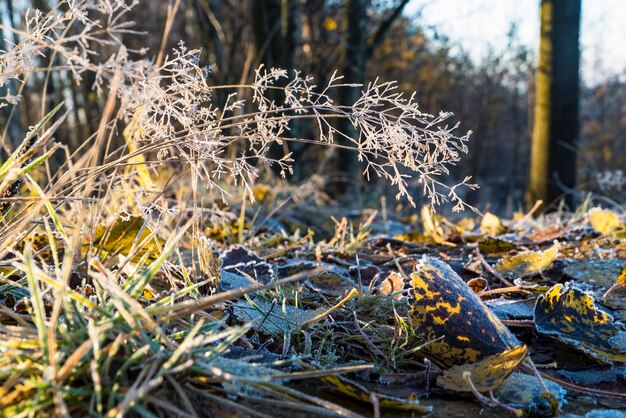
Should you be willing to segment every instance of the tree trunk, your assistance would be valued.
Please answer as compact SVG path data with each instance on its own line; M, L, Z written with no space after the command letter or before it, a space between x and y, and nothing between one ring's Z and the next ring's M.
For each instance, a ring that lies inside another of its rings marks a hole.
M268 69L275 67L281 67L281 60L282 56L281 52L282 34L281 9L281 0L252 0L252 13L254 37L255 45L257 53L257 59Z
M541 31L538 69L536 79L535 109L528 194L528 203L531 204L540 199L547 203L551 203L576 186L576 150L579 134L579 44L581 0L541 0ZM573 203L573 195L567 194L565 199L570 208Z
M347 37L344 55L343 74L343 84L364 84L367 59L367 32L366 27L367 17L366 12L370 0L348 0L346 13L347 23ZM338 178L333 184L333 194L342 194L341 191L345 189L346 181L355 185L360 181L359 171L359 164L355 153L341 147L338 152L335 167L336 174L342 178ZM339 131L347 137L336 138L340 145L355 146L348 138L357 139L358 132L347 118L339 120L338 127ZM345 87L340 90L340 102L342 106L351 107L360 97L361 88Z
M347 36L343 66L343 84L364 84L367 64L374 51L381 43L393 23L402 13L409 0L400 0L394 8L390 9L387 15L382 21L368 43L368 23L367 10L372 0L348 0L346 12L347 22ZM363 183L359 162L355 152L341 147L338 152L335 167L338 177L337 181L331 183L331 194L341 194L345 189L345 182L355 186ZM337 127L344 136L338 138L339 144L354 147L355 145L350 139L357 140L359 134L356 129L348 119L340 119ZM362 88L346 87L340 90L340 105L350 107L360 98Z
M284 68L288 70L291 79L294 77L297 70L302 70L299 68L299 52L302 46L302 5L301 0L292 0L283 3L284 12L286 16L286 26L284 36L283 63ZM293 180L297 182L302 180L311 174L310 167L307 166L306 151L310 148L309 144L298 142L293 142L289 144L289 150L293 153L293 157L295 161L294 169ZM289 136L293 138L301 138L304 136L303 131L303 120L297 119L292 119L289 123Z

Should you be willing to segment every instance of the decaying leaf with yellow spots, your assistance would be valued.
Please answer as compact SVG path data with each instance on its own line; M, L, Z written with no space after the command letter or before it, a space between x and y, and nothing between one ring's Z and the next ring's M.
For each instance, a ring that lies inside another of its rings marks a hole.
M605 362L626 362L626 330L622 324L614 320L610 314L596 305L592 294L569 285L556 284L546 294L538 297L534 311L534 318L537 331L546 334L552 335L599 360Z
M550 266L557 257L559 246L557 241L552 247L544 251L532 251L522 252L511 257L503 259L495 267L497 271L507 278L511 279L528 277L539 273Z
M474 363L490 356L499 354L520 344L513 335L489 309L475 293L446 263L432 257L424 257L410 276L411 281L408 294L408 299L410 308L409 315L417 336L429 343L420 351L441 367L446 368L467 363Z
M54 241L54 245L56 249L58 258L62 258L64 253L64 243L58 236L54 235L50 236L44 233L34 233L17 243L15 248L17 252L25 252L26 243L29 243L32 249L33 255L38 259L50 262L53 258L51 241ZM12 272L14 269L10 269Z
M490 356L476 363L460 365L445 371L437 380L438 385L447 390L458 392L472 392L471 384L479 392L487 392L495 389L500 386L507 377L516 370L521 361L528 355L528 348L524 345L520 345L498 354Z

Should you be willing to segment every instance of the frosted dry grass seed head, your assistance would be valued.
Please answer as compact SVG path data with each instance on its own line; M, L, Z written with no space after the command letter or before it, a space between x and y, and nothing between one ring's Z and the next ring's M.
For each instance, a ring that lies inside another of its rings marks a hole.
M364 166L364 175L369 179L372 175L386 179L398 188L397 198L405 197L411 204L415 204L409 189L409 181L414 180L423 187L423 192L434 206L450 201L454 203L454 211L469 208L456 191L460 187L476 188L467 178L451 187L441 180L468 150L467 143L470 133L459 136L455 133L459 125L446 126L450 113L441 113L436 116L420 112L414 95L407 98L397 89L396 83L375 81L363 87L361 96L352 107L343 106L333 103L333 92L345 86L335 73L321 91L311 79L296 72L290 79L287 70L261 67L256 70L254 83L242 86L209 86L205 80L209 70L198 66L199 50L187 50L182 43L171 57L167 57L161 67L137 66L132 68L140 73L128 78L132 83L120 91L122 107L127 115L142 112L135 129L140 131L144 149L157 150L160 158L165 158L171 149L177 151L175 158L183 158L192 166L198 176L209 186L220 188L219 181L228 175L237 184L250 191L261 167L277 165L282 176L291 173L293 161L289 152L281 158L273 158L267 153L271 144L295 141L314 143L324 146L339 146L337 138L345 138ZM289 122L294 119L312 119L317 125L318 139L290 138ZM359 135L353 139L337 129L334 122L346 117L357 129ZM217 89L233 90L220 109L211 102L211 91ZM233 158L227 155L226 150L236 142L241 152ZM242 89L251 91L251 104L237 96ZM278 91L282 100L274 100Z
M408 97L398 91L395 83L375 81L364 86L342 84L340 77L333 73L328 84L319 89L310 77L295 71L291 79L285 69L259 67L251 84L240 86L210 86L206 80L210 69L199 66L199 50L189 49L182 43L159 65L140 56L147 51L126 51L120 35L137 33L129 22L122 19L139 1L90 0L81 2L61 2L70 6L64 12L58 5L45 15L36 10L28 13L24 30L13 30L20 40L14 47L0 55L0 85L13 80L24 81L29 73L36 70L36 57L54 53L62 64L58 69L70 72L78 83L84 71L95 72L94 90L100 95L106 82L120 74L122 87L117 90L119 110L115 117L127 123L136 121L134 140L139 142L139 152L156 152L160 159L182 159L191 166L199 181L222 190L219 183L226 177L232 178L235 184L250 190L262 166L278 165L281 175L291 174L293 161L289 152L281 158L269 157L268 151L271 144L286 141L302 141L337 147L339 138L357 153L364 166L364 175L384 178L397 188L397 198L405 197L411 204L415 204L409 185L412 180L421 185L424 194L434 206L451 201L457 211L468 207L457 192L459 187L476 188L467 178L458 184L449 186L442 179L466 152L469 134L457 135L458 124L450 126L446 124L451 114L443 112L435 116L420 111L414 94ZM289 138L289 121L296 118L313 119L317 126L317 138ZM332 101L337 89L346 87L362 89L360 97L352 106L342 106ZM335 127L338 118L347 118L358 131L357 138L349 137ZM212 91L217 89L233 90L220 108L212 102ZM110 54L97 58L93 47L109 48ZM236 142L240 152L233 157L225 151ZM90 20L93 11L104 14L106 21ZM4 96L4 103L16 103L19 95ZM242 92L251 98L250 103L238 95ZM73 25L78 28L70 33L67 29Z

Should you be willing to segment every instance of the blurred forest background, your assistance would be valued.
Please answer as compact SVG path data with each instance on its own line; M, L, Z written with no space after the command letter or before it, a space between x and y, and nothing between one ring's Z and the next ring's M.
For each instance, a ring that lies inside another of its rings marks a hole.
M517 22L511 20L505 42L500 41L479 59L458 40L450 37L423 13L434 1L424 0L182 0L168 40L167 52L181 41L190 48L202 48L202 64L211 66L210 81L217 85L238 85L250 81L259 65L298 70L315 78L317 86L324 86L335 70L349 83L366 83L377 78L385 81L397 80L401 90L417 93L417 100L424 111L436 114L441 110L453 112L463 131L472 130L469 154L452 174L457 180L469 175L481 188L466 197L468 203L503 214L522 207L529 180L538 45L530 45L520 39ZM582 201L585 192L594 192L610 201L623 202L626 191L626 176L623 171L626 161L626 71L602 77L583 77L580 87L580 139L576 147L578 151L576 191L569 190ZM10 124L9 137L17 139L42 116L41 90L47 90L48 109L63 99L73 109L69 120L55 136L73 149L96 130L107 97L95 94L91 89L96 75L86 72L80 85L61 72L52 72L48 79L44 73L35 74L25 92L20 85L5 85L3 94L19 92L23 98L19 107L1 108L0 126L4 127L9 112L17 112L18 123ZM354 182L359 171L354 157L301 143L289 144L296 162L295 171L290 181L300 182L315 174L324 173L328 182L345 181L339 189ZM136 23L123 41L131 54L155 55L161 47L161 36L168 9L169 1L142 1L123 17ZM23 16L27 8L51 9L52 0L0 0L3 25L19 29L24 23ZM314 127L302 122L292 122L290 134L295 138L308 138L315 134ZM335 99L341 104L352 103L354 91L346 90ZM39 68L54 65L55 56L37 57ZM484 19L483 25L490 25L491 15L477 13L465 19ZM16 34L5 30L4 42L14 43ZM214 101L224 104L226 97L216 90ZM541 4L537 0L534 12L536 16ZM603 2L594 2L597 7L603 7ZM9 45L0 45L0 49L7 50ZM93 49L108 47L94 44Z

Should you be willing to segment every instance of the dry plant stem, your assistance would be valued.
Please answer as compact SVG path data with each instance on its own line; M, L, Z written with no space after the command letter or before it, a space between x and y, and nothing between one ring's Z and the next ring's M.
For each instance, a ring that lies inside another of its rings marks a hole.
M543 203L543 201L541 200L537 200L533 206L523 218L516 222L516 225L519 226L524 225L539 208Z
M471 378L471 372L467 371L463 373L463 378L470 388L472 392L478 401L486 406L491 407L500 407L509 412L512 413L518 417L522 417L523 411L516 409L502 403L495 399L493 395L493 391L489 390L489 398L486 397L478 391L473 382Z
M361 326L360 326L356 312L353 312L355 324L359 332L369 347L382 358L386 357L384 353L377 347L376 346L365 333Z
M240 403L229 400L226 396L217 396L212 394L208 391L202 391L198 389L191 385L186 385L186 389L187 388L196 392L200 395L207 398L211 400L217 404L222 404L227 406L231 408L236 411L242 411L255 417L264 418L274 418L274 417L260 412L254 409L244 405Z
M334 375L359 372L373 369L375 365L366 364L361 365L347 366L341 367L337 367L330 369L326 369L318 370L316 369L299 372L293 372L284 374L271 375L267 377L272 380L294 380L316 378ZM302 362L298 361L298 366L309 369L311 367Z
M466 382L470 389L473 394L480 403L489 407L493 407L494 405L489 399L480 393L474 384L471 378L471 372L465 371L462 376L464 381Z
M294 390L286 386L279 387L268 384L251 384L251 386L255 386L267 393L275 396L284 398L288 396L294 399L303 400L314 404L324 408L338 415L353 418L363 418L363 416L355 413L334 403L330 402L318 397ZM271 388L277 388L274 390Z
M388 242L387 247L387 248L391 255L398 270L398 271L407 283L411 283L411 279L404 271L401 265L400 264L398 259L390 244Z
M179 383L170 375L166 375L166 378L170 384L175 390L178 395L182 401L187 411L186 416L193 418L197 418L198 416L192 403Z
M486 297L488 297L495 294L510 293L517 292L522 293L526 293L530 294L533 293L526 290L519 286L512 286L514 287L509 287L487 290L483 291L478 294L481 298Z
M536 325L534 321L530 320L501 320L501 322L505 325L509 326L526 327L530 327L534 328Z
M225 301L232 300L251 293L274 288L280 285L305 279L310 275L327 271L331 268L323 267L308 271L304 271L270 283L265 285L251 285L223 292L196 300L188 300L171 306L151 307L146 308L146 312L152 315L167 314L159 319L164 322L183 317Z
M613 392L596 389L592 389L583 387L573 384L540 371L538 371L542 378L549 380L569 389L585 394L611 398L623 399L626 400L626 393ZM521 364L521 369L526 371L530 373L534 373L531 367Z
M500 281L509 287L517 287L516 285L505 278L487 262L477 247L474 252L475 255L486 270L490 273Z
M358 294L357 290L353 287L347 296L346 296L339 302L335 305L319 315L307 321L302 324L301 329L303 330L307 328L312 324L321 320L336 310L340 308L353 298Z
M374 392L370 392L369 397L373 408L373 412L374 418L381 418L381 414L380 405L378 398Z
M524 363L527 364L539 381L544 391L549 393L550 392L541 376L541 374L534 363L530 357L527 357L524 359Z
M327 409L303 403L296 400L287 399L281 400L267 399L263 399L263 403L271 406L277 410L285 411L286 410L290 410L298 411L298 414L302 414L306 411L314 415L311 416L322 416L337 415L332 413ZM258 402L258 399L244 394L238 394L238 397L242 399L249 399Z
M159 52L157 56L156 63L157 67L161 65L163 58L165 50L166 43L170 33L174 20L176 14L178 10L180 4L180 0L174 0L174 4L170 1L167 8L167 15L164 29L161 41Z
M489 391L490 400L497 406L498 406L506 411L511 413L518 417L522 417L524 413L521 409L512 408L512 407L503 403L496 399L494 395L492 390Z

